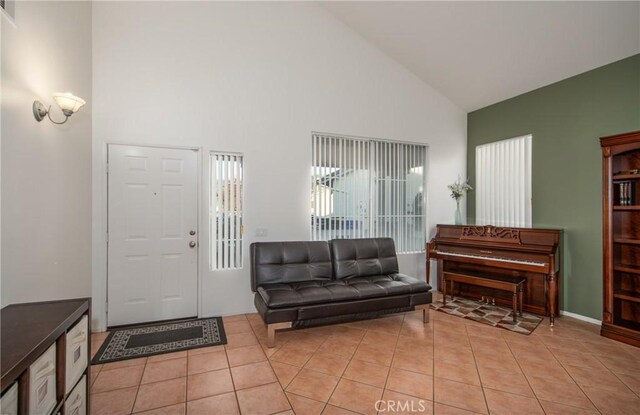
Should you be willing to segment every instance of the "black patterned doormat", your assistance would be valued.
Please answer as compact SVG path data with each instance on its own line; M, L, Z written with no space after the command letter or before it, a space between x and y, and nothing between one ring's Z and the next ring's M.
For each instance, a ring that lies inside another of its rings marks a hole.
M523 316L517 316L517 321L514 325L512 315L512 309L500 306L490 305L477 301L457 297L452 301L448 301L445 307L442 301L436 301L431 304L431 308L452 315L468 319L492 326L527 335L531 334L537 327L544 318L528 313L523 313Z
M99 364L143 357L191 349L226 344L227 341L221 317L209 318L167 323L139 326L112 330L92 360L91 364Z

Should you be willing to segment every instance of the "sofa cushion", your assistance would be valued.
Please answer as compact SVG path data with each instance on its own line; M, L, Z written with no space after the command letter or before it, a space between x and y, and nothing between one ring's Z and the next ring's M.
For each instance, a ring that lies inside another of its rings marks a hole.
M334 280L317 280L292 283L279 283L262 285L258 287L257 292L269 308L279 308L336 302L398 295L411 294L430 291L431 287L426 282L398 273L388 275L380 275Z
M305 241L301 242L268 242L252 243L250 247L251 255L251 282L253 292L259 285L317 280L330 280L332 276L332 263L328 243L323 241Z
M398 273L399 271L394 242L392 238L367 238L365 239L335 239L330 242L331 256L332 255L334 276L338 279L356 277L374 276Z

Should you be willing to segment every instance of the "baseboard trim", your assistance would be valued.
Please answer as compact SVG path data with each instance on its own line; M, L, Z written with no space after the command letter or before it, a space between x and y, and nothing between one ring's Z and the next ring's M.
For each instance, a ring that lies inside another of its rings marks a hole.
M593 324L601 325L602 322L599 320L585 316L570 312L562 310L560 312L561 315L574 318L580 320Z

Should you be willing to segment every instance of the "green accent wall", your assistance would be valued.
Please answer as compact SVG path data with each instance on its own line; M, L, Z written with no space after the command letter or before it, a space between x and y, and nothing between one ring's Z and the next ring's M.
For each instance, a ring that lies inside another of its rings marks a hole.
M534 227L558 227L564 229L563 260L560 306L562 310L601 320L602 308L602 258L601 153L598 137L640 130L640 54L630 57L473 112L468 114L468 171L471 184L475 185L475 149L478 145L532 133L533 160L532 173L532 211ZM468 223L475 223L475 195L472 190L467 197Z

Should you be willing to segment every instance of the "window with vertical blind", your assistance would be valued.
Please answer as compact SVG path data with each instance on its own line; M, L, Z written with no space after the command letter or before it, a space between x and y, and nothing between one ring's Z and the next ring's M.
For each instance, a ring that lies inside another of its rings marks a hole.
M210 269L215 270L221 270L242 268L243 246L243 158L242 154L211 152L210 157L210 175L211 179L210 200Z
M322 134L313 134L312 139L311 205L311 232L313 240L327 240L340 238L392 237L395 241L397 251L401 253L423 252L425 248L425 178L427 149L424 145Z
M531 179L532 157L532 135L523 136L482 145L476 147L476 222L479 226L488 224L497 226L520 227L532 227Z

